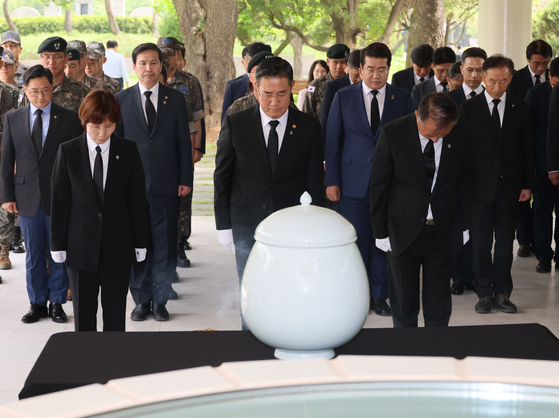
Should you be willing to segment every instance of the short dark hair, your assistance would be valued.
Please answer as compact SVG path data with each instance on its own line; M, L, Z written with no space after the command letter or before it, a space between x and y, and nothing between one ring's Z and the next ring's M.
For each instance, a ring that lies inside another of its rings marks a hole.
M100 124L107 120L108 120L114 123L119 123L121 119L121 110L118 102L114 95L110 91L102 90L92 90L82 102L79 108L78 114L83 127L86 128L87 123Z
M462 61L458 61L451 65L451 66L448 71L448 78L452 80L462 78L463 76L460 70L460 66L462 65Z
M416 47L412 50L411 57L412 63L418 66L423 68L429 66L433 63L433 58L434 50L431 45L427 44L421 44Z
M315 68L317 64L321 64L319 65L326 69L327 73L329 72L329 68L327 64L324 60L317 60L312 63L312 64L309 71L308 81L310 82L314 80L314 77L313 73Z
M359 69L360 67L360 51L362 50L357 49L353 51L346 57L347 63L350 69Z
M155 51L158 53L159 61L163 61L162 53L160 49L158 48L156 44L152 43L143 43L134 48L134 49L132 53L132 60L135 65L136 63L137 55L143 52L151 50Z
M40 64L33 66L26 70L23 75L23 83L25 87L28 87L30 80L38 78L46 77L51 85L53 85L53 75L50 69L44 67Z
M487 59L487 55L486 51L481 48L477 47L471 47L467 49L462 53L462 63L466 64L465 63L466 58L470 57L473 58L481 58L485 61Z
M118 46L118 42L115 40L109 40L108 42L107 40L106 47L109 48L114 48Z
M257 42L247 45L243 51L243 57L252 57L258 53L264 51L268 52L272 52L271 46L265 44L261 42Z
M392 54L390 50L386 44L379 42L375 42L370 44L364 48L360 52L360 64L365 66L365 57L378 58L386 58L388 67L390 67Z
M440 47L435 49L433 55L433 62L434 66L442 64L453 63L456 61L456 55L454 51L449 47Z
M273 57L266 59L258 65L256 72L256 80L258 85L260 86L260 78L287 78L291 87L293 79L293 68L289 62L279 57Z
M559 57L555 57L551 62L549 68L549 76L552 77L559 77Z
M526 50L526 57L529 61L533 54L541 55L546 58L550 58L552 55L552 48L549 43L541 39L532 41L527 47Z
M500 54L495 54L485 59L483 66L483 73L486 74L488 69L495 68L508 68L511 75L514 70L514 64L512 60Z
M448 126L448 125L457 123L459 116L459 112L457 104L451 97L444 93L430 93L423 97L419 104L418 111L418 116L419 120L423 125L428 119L432 119L438 127Z

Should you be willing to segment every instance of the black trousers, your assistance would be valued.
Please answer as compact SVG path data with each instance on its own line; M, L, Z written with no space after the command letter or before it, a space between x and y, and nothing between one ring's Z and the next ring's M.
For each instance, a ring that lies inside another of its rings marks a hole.
M452 308L450 281L455 259L439 240L434 226L424 226L420 234L404 252L397 256L392 255L392 251L387 253L389 296L392 311L394 327L417 327L420 304L420 269L422 269L423 284L422 297L423 312L426 327L439 326L448 326Z
M101 259L97 272L91 272L67 267L72 294L72 300L74 312L75 331L97 331L97 317L99 289L101 289L101 303L103 311L103 331L125 331L126 307L126 301L131 274L131 266L107 271Z
M534 217L536 256L538 260L545 258L552 259L554 256L554 252L551 246L553 236L556 249L559 248L559 228L557 228L557 216L555 220L555 230L553 234L553 210L559 207L559 189L551 183L547 175L537 174L536 179L535 188L533 193L534 199ZM557 262L557 256L555 253L555 258Z
M536 245L535 234L534 211L529 201L519 203L519 213L516 228L517 242L518 240L519 245Z
M479 298L505 293L510 295L513 288L511 269L513 258L513 243L515 235L515 230L520 206L517 201L510 200L506 197L502 181L499 181L496 194L491 202L474 202L473 207L472 234L474 254L473 258L474 274L478 283L477 292ZM492 256L493 242L494 244L494 253Z

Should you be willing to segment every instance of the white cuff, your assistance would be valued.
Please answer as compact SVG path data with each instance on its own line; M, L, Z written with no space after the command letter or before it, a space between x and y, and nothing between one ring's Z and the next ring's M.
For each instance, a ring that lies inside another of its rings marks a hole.
M233 239L232 229L228 229L226 230L219 230L218 233L219 233L218 238L219 243L229 251L234 253L235 249Z
M66 251L51 251L51 256L54 262L55 261L57 263L64 263L66 260L67 255Z
M145 248L136 248L135 250L137 263L138 262L143 262L146 258L147 253L147 249Z
M390 242L389 237L387 237L383 239L377 239L375 240L375 244L377 247L378 248L384 252L392 251L391 250L391 246Z
M469 241L470 237L469 230L464 230L463 233L463 245L464 245Z

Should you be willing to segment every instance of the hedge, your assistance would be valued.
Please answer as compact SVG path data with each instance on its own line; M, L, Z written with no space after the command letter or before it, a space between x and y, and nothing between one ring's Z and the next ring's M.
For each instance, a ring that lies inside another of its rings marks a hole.
M37 17L12 18L21 36L40 33L52 33L59 32L64 30L64 16L43 16ZM105 33L110 32L109 22L107 16L95 16L83 15L81 16L74 16L72 21L73 25L73 29L82 33ZM152 34L152 19L149 17L116 17L116 19L121 31L125 33L142 34ZM9 29L5 20L0 21L0 32L4 32Z

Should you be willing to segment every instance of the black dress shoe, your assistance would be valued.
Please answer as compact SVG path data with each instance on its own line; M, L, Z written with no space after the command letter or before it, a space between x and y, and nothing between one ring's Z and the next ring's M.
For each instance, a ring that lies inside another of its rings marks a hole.
M2 277L0 275L0 285L2 282Z
M499 295L493 299L493 307L494 307L500 310L505 313L517 313L517 307L509 300L509 296L508 295L503 293Z
M470 281L472 282L465 282L465 290L471 290L475 292L477 292L477 287L478 285L476 281L474 280Z
M48 316L52 318L53 322L61 323L65 323L69 320L63 309L62 305L59 303L50 303L49 306L49 312Z
M153 317L156 321L165 321L169 320L169 314L165 306L160 304L153 303L152 313Z
M188 251L192 249L192 248L188 241L185 241L184 248L184 250Z
M11 250L12 249L14 253L25 253L25 250L22 244L21 228L19 227L15 227L14 232L14 237L12 246Z
M47 306L44 306L33 303L30 308L27 314L22 317L22 323L32 323L37 322L39 319L48 317L48 311Z
M151 312L150 303L146 303L144 304L138 304L134 309L131 314L131 320L134 321L144 321Z
M456 281L452 284L451 289L451 294L456 295L462 295L464 291L465 286L464 282L458 281Z
M191 267L191 263L189 259L187 257L184 250L180 250L178 251L177 260L177 267L185 268L189 268Z
M391 316L392 314L391 308L389 306L386 301L387 300L381 299L372 299L372 304L371 309L374 309L375 313L380 316Z
M529 257L531 252L531 248L529 244L523 244L518 248L517 255L520 257L524 258Z
M169 295L169 299L172 300L177 300L179 298L177 292L171 287L170 293Z
M551 271L551 259L547 258L543 258L541 259L540 259L536 267L536 271L539 273L547 273Z
M492 296L485 296L487 297L480 298L478 302L475 306L475 312L478 313L482 314L486 314L491 312L492 300Z
M179 283L180 279L179 281L179 276L178 272L175 272L175 274L173 278L172 283Z

